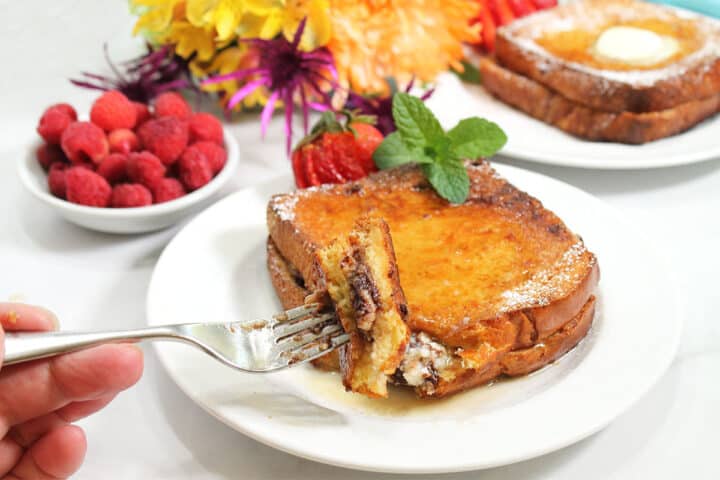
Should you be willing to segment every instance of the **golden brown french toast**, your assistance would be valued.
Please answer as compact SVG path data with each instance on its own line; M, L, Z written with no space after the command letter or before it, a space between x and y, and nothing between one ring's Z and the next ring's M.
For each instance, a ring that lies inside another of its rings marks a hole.
M572 135L592 141L609 141L633 144L640 144L681 133L720 111L720 94L697 100L693 100L662 111L640 113L628 112L611 112L594 109L568 99L533 80L513 72L496 64L492 59L480 59L479 69L482 75L484 87L497 98L537 119L554 126Z
M700 15L659 5L633 0L586 0L571 3L526 17L499 29L496 41L496 60L502 67L528 78L575 103L595 110L609 112L657 112L717 96L720 90L720 22Z
M453 206L436 194L418 168L410 165L383 171L357 182L341 185L330 185L274 196L268 205L269 265L273 283L285 307L289 307L305 293L322 288L322 278L313 253L350 232L356 218L369 213L383 218L389 226L408 309L407 324L413 334L394 381L414 387L420 396L442 396L489 381L499 375L526 373L541 367L566 352L582 338L592 322L595 289L599 275L596 258L561 220L535 199L504 180L484 161L467 165L472 187L467 202ZM332 359L326 359L325 366L332 365Z
M410 337L410 331L405 322L408 311L405 298L400 284L396 260L388 226L380 217L361 217L349 235L339 237L329 244L315 250L315 259L320 271L323 283L322 291L329 296L345 331L350 334L350 342L340 350L340 368L346 390L374 397L387 397L387 381L399 367Z

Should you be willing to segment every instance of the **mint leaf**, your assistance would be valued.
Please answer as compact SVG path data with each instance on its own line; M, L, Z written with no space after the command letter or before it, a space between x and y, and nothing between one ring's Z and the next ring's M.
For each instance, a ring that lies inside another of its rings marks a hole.
M460 79L467 83L476 84L481 84L482 82L481 74L478 68L470 62L463 60L461 63L463 67L463 71L452 70Z
M382 170L391 168L410 162L426 163L431 160L425 157L418 151L413 152L403 141L398 132L393 132L387 136L377 148L373 154L373 159L378 168Z
M496 124L487 120L476 117L471 117L460 121L455 127L448 132L448 136L452 143L452 149L460 158L472 160L493 155L503 147L507 141L507 137L501 128Z
M423 164L421 167L426 177L439 195L452 203L459 204L465 202L469 193L470 181L466 170L462 162L456 158L448 158L441 161L428 164Z
M399 92L394 95L392 106L393 118L398 131L404 143L412 149L420 149L421 151L427 147L433 145L446 135L444 131L433 114L424 104L422 100L406 93Z
M452 203L463 203L467 199L470 189L470 181L463 160L490 156L497 152L507 141L506 135L495 123L476 117L464 119L446 134L431 111L423 104L422 100L405 93L399 92L394 94L392 106L393 117L397 131L387 136L373 154L373 160L380 169L387 169L411 162L419 163L424 174L439 195Z

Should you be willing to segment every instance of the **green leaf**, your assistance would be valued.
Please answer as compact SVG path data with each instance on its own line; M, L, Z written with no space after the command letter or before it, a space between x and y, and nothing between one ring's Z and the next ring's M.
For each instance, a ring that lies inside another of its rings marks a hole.
M392 168L413 161L413 156L411 152L403 142L398 132L393 132L386 137L373 153L373 159L377 167L382 170Z
M465 202L469 193L470 181L466 170L462 162L456 158L448 158L438 162L422 165L421 167L426 177L439 195L452 203L459 204Z
M387 136L377 148L373 154L373 159L377 167L382 170L396 167L403 164L412 162L421 163L428 163L432 161L419 151L411 149L404 143L398 132L393 132Z
M464 60L462 61L463 71L461 72L452 70L460 79L467 83L474 84L481 84L482 82L481 74L478 68L470 62Z
M491 156L501 149L507 141L507 137L503 130L496 124L487 120L476 117L472 117L460 121L455 127L448 132L448 136L452 143L452 149L456 155L463 159L475 160L481 157L487 157Z
M404 143L410 148L423 150L426 146L432 146L446 135L432 112L425 106L422 100L406 93L399 92L394 95L392 107L393 117L398 131Z

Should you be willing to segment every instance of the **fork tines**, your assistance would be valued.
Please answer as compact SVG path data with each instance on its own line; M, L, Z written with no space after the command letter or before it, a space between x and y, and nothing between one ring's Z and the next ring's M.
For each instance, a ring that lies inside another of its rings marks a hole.
M313 303L289 310L274 317L274 322L272 326L273 336L281 358L289 365L314 359L347 342L350 338L344 331L333 312L321 312L319 303Z

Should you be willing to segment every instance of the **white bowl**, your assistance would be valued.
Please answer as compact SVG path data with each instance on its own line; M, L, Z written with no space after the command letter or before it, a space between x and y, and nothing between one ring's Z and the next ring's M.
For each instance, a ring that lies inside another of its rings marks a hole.
M36 150L40 143L36 143L19 163L19 174L23 184L32 194L67 220L80 226L93 230L110 233L120 233L127 234L149 232L166 228L209 205L219 191L235 173L239 164L239 151L237 140L224 128L224 141L228 159L223 169L206 185L178 199L155 205L133 208L101 208L79 205L53 196L49 191L47 183L47 174L39 164L36 158Z

